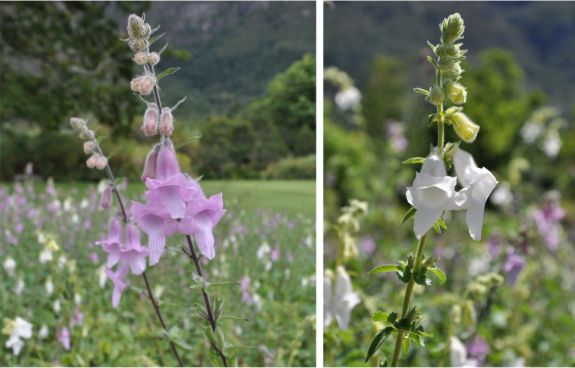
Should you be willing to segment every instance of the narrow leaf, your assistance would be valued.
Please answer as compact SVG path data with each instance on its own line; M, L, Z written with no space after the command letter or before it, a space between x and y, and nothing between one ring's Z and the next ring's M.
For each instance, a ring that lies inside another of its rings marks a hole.
M435 266L433 267L428 267L427 270L431 271L437 278L440 284L441 284L445 283L446 279L446 276L444 272L439 268Z
M157 77L157 81L159 81L165 77L171 75L175 73L182 68L178 67L171 67L161 72Z
M383 343L390 335L394 329L391 327L387 327L376 334L371 343L368 349L368 352L365 361L366 362L377 352Z
M408 220L412 218L415 214L416 212L415 208L411 207L404 215L401 224L403 224Z
M422 164L425 160L425 158L423 157L412 157L402 162L402 164Z
M393 265L389 264L391 265L384 265L376 267L373 269L369 271L369 274L379 273L390 272L401 271L400 267L397 265Z

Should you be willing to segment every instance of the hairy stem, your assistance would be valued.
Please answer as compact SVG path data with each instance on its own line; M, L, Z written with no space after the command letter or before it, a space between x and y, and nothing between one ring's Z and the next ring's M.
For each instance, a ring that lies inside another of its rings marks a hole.
M419 239L416 255L415 263L412 272L412 276L408 284L405 292L402 310L401 318L405 318L409 309L410 300L411 298L415 282L414 273L420 268L423 257L423 253L427 236L427 232ZM403 331L398 331L397 338L394 353L391 366L396 368L398 361L401 350L401 346L404 336Z
M126 207L120 194L115 182L115 177L108 162L105 168L107 174L109 178L112 189L118 201L121 211L124 223L127 223L129 220L126 209ZM142 275L147 289L149 298L153 306L157 316L165 332L168 333L168 329L165 323L158 304L154 298L145 270ZM181 368L184 365L179 354L175 345L170 339L169 342L173 353ZM100 154L100 155L104 156L101 148L98 143L94 140L96 144L97 150Z
M217 327L217 322L215 318L207 292L203 287L202 292L205 306L210 327L215 335ZM199 276L203 278L203 272L201 266L200 260L196 253L193 245L193 241L190 235L186 235L189 253L188 254L191 259L192 259L195 266L196 272ZM223 365L227 368L227 361L225 356L220 348L216 344L211 344L216 353L219 355Z

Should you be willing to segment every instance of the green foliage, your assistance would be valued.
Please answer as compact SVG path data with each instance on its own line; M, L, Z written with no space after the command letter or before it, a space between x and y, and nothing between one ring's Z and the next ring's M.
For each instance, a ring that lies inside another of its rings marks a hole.
M308 156L293 158L287 158L271 164L262 174L264 178L269 179L315 179L316 175L316 155L310 155Z

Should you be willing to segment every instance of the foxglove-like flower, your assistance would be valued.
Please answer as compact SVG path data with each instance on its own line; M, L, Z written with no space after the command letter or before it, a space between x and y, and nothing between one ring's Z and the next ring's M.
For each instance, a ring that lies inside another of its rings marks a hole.
M335 318L339 327L343 330L347 329L350 321L352 309L360 302L359 296L353 292L352 285L350 278L346 271L342 266L338 266L336 271L335 280L333 280L333 276L327 272L324 276L324 327L328 327Z
M465 202L462 207L467 210L466 217L470 235L473 240L480 240L482 228L485 204L491 193L497 185L497 181L493 174L486 168L478 168L471 154L456 147L453 157L453 161L458 180L464 188L458 193L465 196Z
M210 260L215 256L214 241L212 229L219 221L225 212L221 193L207 198L197 182L187 175L181 173L173 146L170 140L166 139L161 145L157 154L156 161L155 177L146 177L146 185L148 189L145 194L147 201L146 205L133 201L132 208L132 214L149 239L150 265L156 264L163 253L165 248L166 237L177 233L194 236L198 244L201 253Z
M145 161L144 169L141 176L141 180L145 182L147 178L155 178L156 176L157 157L161 146L157 143L148 154Z
M15 320L7 319L4 320L4 326L2 330L2 334L9 335L9 337L5 344L6 348L12 349L13 354L18 357L24 345L24 339L30 339L32 335L32 324L25 320L17 316Z
M509 248L508 253L503 266L503 271L507 274L507 279L510 285L514 285L520 273L523 269L525 265L526 261L524 257L516 253L514 248Z
M476 138L480 128L479 125L476 124L468 117L462 112L456 112L451 115L451 119L453 127L456 133L464 142L468 143L472 143Z
M128 266L122 263L116 272L114 272L110 269L106 269L106 275L113 281L114 287L112 297L112 304L115 309L118 306L123 292L128 286L126 278L128 271Z
M119 263L121 268L129 268L133 274L138 275L142 274L145 270L147 250L140 245L140 234L138 228L133 224L129 223L125 226L123 240L122 237L122 230L120 220L115 216L110 223L108 238L104 240L96 242L108 253L107 267L111 268Z
M56 334L58 340L63 347L66 351L70 351L71 347L70 333L68 328L66 327L62 327L64 328L58 328Z
M418 239L422 237L439 219L445 210L450 210L459 209L463 202L464 198L456 194L455 187L457 178L453 177L447 176L443 159L434 150L424 161L421 171L416 173L416 177L411 187L408 187L406 194L407 200L416 210L414 221L414 231Z

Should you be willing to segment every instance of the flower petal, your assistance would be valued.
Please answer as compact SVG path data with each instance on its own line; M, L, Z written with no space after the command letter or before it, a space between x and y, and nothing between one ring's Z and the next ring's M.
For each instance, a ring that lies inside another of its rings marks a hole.
M485 202L481 203L473 203L467 210L466 217L467 223L469 230L470 235L473 240L480 240L481 238L482 226L484 214L484 208Z
M431 228L440 217L443 211L442 209L435 210L422 208L417 210L414 217L414 231L416 235L417 239L420 239L425 233L431 229Z

